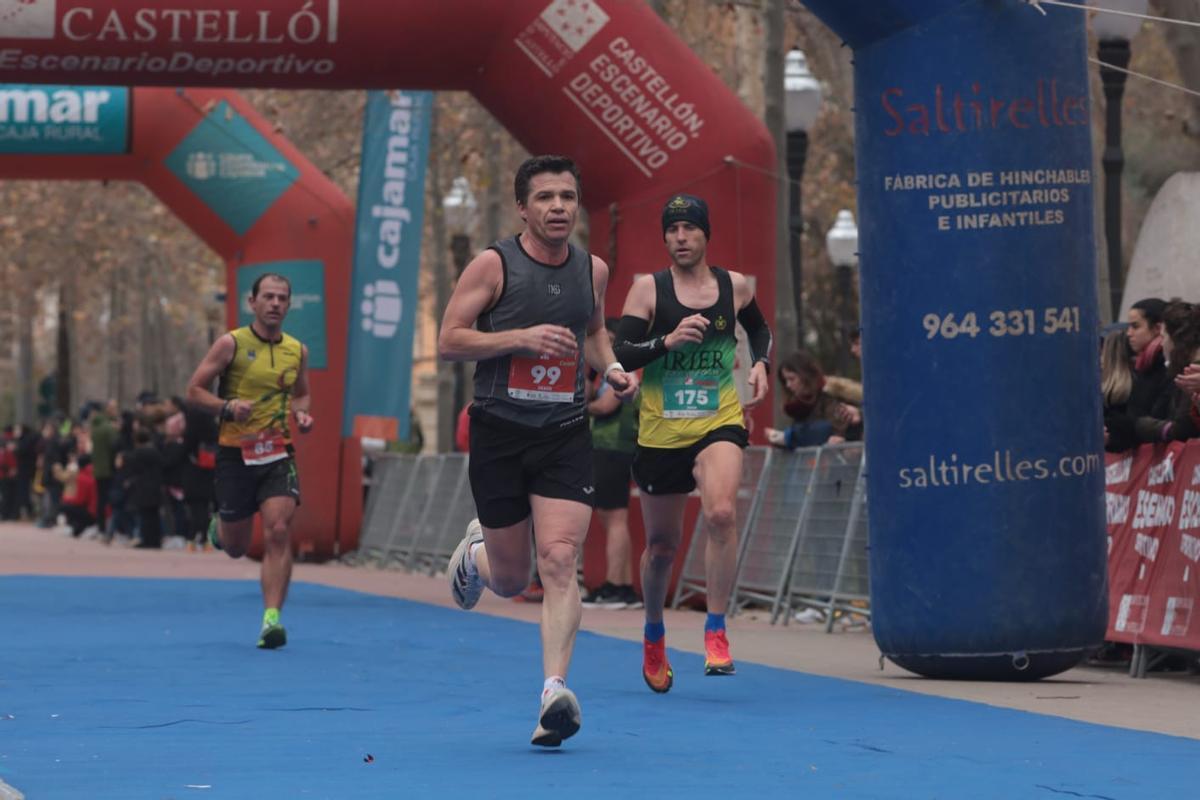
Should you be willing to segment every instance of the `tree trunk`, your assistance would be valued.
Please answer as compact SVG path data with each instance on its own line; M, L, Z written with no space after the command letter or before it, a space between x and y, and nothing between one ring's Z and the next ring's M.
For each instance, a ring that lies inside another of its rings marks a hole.
M138 263L139 340L138 359L140 366L140 384L137 388L139 393L153 387L155 380L154 359L150 356L153 352L150 307L149 272L148 257L143 254Z
M763 46L763 15L761 9L738 4L735 8L737 74L738 76L737 94L746 106L757 116L763 116L765 107L765 60L766 52Z
M72 312L69 285L65 282L59 285L58 300L56 351L56 385L55 408L69 415L72 403L71 390L71 340L68 321Z
M511 178L507 172L508 154L503 128L493 119L489 119L487 140L488 153L495 154L485 162L485 183L483 197L482 234L483 240L475 247L476 251L500 238L508 231L502 231L506 199L511 197L508 191L511 185Z
M13 295L16 302L15 317L16 329L14 338L16 351L15 356L16 374L15 403L16 421L25 425L33 425L37 420L36 405L36 385L34 371L34 304L31 296L25 296L21 293Z
M109 344L104 350L107 363L107 374L106 399L115 398L124 408L124 362L125 342L124 319L124 295L121 284L122 269L118 267L112 270L109 287L108 310L109 311L106 338Z

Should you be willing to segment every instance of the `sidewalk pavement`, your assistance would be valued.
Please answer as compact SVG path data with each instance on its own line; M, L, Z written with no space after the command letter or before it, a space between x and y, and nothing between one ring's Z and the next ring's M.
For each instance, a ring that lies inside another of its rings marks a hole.
M823 624L771 626L765 614L748 613L731 619L729 633L734 659L804 672L1095 723L1200 739L1200 715L1195 713L1200 692L1200 676L1177 673L1156 673L1146 679L1132 679L1124 669L1079 667L1047 680L1030 683L966 682L932 680L913 675L888 662L882 663L870 631L854 630L825 633ZM219 552L140 550L80 540L22 523L0 523L0 575L46 575L259 580L259 563L245 559L235 561ZM292 579L442 606L453 606L445 578L329 563L296 565ZM591 632L634 641L641 639L641 611L584 609L583 628ZM703 615L683 609L665 614L668 646L696 653L703 652ZM541 613L540 605L505 600L486 593L474 612L538 623Z

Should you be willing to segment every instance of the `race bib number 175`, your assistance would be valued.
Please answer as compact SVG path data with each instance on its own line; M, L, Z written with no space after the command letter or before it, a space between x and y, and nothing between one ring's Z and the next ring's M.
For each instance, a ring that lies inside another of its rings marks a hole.
M663 379L663 418L699 418L715 415L719 409L720 400L719 385L716 379L699 377L682 373L667 372Z

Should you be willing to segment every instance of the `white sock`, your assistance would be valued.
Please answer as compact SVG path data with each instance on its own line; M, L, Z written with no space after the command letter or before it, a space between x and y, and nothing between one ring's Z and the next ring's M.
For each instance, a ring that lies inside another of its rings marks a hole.
M477 551L484 546L483 541L470 546L468 553L468 566L473 571L477 571Z
M547 694L559 689L566 687L565 680L562 676L553 675L545 679L542 696L545 697Z

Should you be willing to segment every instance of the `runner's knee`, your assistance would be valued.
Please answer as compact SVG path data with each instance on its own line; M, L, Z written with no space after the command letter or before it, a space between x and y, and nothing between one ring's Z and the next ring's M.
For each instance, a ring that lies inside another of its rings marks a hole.
M523 550L519 548L512 552L502 547L487 548L488 587L496 594L502 597L513 597L521 593L529 583L530 575L530 555L527 549Z
M288 543L288 523L284 520L276 520L264 523L264 538L266 547L272 549L281 549L287 547Z
M574 545L568 542L555 542L539 548L538 555L538 570L543 582L550 581L561 581L571 579L575 576L578 551Z
M246 555L249 544L248 537L242 536L233 536L226 534L222 536L222 548L229 557L234 558L240 558Z
M660 538L651 536L646 546L646 550L648 557L655 566L669 565L673 562L677 551L677 546L672 538Z
M523 573L499 573L493 568L489 586L499 597L508 598L517 596L525 589L529 582L528 569Z
M705 510L705 515L709 528L709 536L721 542L734 533L735 519L735 509L733 503L720 502Z

